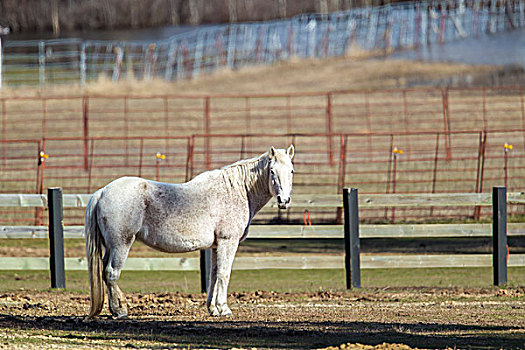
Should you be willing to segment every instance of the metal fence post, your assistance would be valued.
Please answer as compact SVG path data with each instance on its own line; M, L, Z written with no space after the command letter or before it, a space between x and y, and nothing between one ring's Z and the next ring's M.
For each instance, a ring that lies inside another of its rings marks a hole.
M236 36L237 26L231 23L228 27L228 37L227 58L227 66L230 70L234 68L235 61L236 45L236 40L237 40Z
M492 202L493 200L493 263L494 285L500 286L507 284L507 260L508 256L507 233L507 216L506 193L506 187L493 187Z
M325 119L327 138L327 142L329 158L330 164L333 165L334 163L333 155L332 142L332 93L328 93L327 95L326 93L326 104Z
M65 288L65 272L64 253L63 230L63 218L62 195L62 188L48 188L49 227L50 253L51 288Z
M197 40L194 52L193 72L193 76L191 77L197 77L200 73L201 68L202 64L202 59L204 47L204 39L206 34L204 33L199 33L198 37L197 35Z
M346 288L348 289L361 287L360 269L360 251L359 232L358 199L358 190L354 188L348 189L344 187L343 192L344 224L345 252Z
M172 41L171 39L169 46L167 61L167 66L166 66L164 79L167 81L171 81L172 80L173 68L176 62L177 54L176 46L173 39Z
M211 263L211 258L212 250L210 249L200 250L200 266L201 288L201 292L203 293L207 293L209 286L210 279Z
M84 170L87 171L88 169L88 159L89 125L89 97L87 96L83 96L82 99L82 104L83 124L83 128L84 150Z
M39 84L44 86L45 82L45 65L46 61L45 54L45 42L40 40L39 45L39 54L38 58L39 62Z
M124 56L124 52L122 48L118 46L115 46L114 51L115 56L114 60L112 76L112 81L115 82L119 81L121 76L122 67L122 63Z
M204 140L205 156L205 160L206 170L211 170L211 160L210 137L210 96L206 96L204 99L204 118L203 122L204 126L204 132L205 136Z
M2 56L3 51L2 42L3 44L3 39L1 35L0 36L0 89L2 88L3 76L2 74L3 70L3 54Z
M86 80L86 43L82 42L80 50L80 66L79 64L80 72L80 84L83 88L85 86Z

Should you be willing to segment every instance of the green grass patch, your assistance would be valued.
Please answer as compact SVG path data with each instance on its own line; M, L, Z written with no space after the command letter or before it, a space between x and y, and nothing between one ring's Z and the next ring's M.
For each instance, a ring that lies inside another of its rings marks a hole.
M492 268L430 268L428 269L368 269L362 270L362 286L366 288L433 287L448 288L453 287L476 288L488 288L492 286ZM246 291L263 290L281 292L311 292L331 290L336 291L345 289L345 282L344 270L340 269L324 270L278 270L245 270L233 271L229 291ZM124 291L145 293L154 292L177 292L198 293L200 289L200 276L198 271L123 271L119 284ZM0 292L23 290L44 290L50 287L49 271L0 271ZM87 271L66 271L66 286L68 290L83 293L88 293L88 286ZM515 287L525 285L525 267L514 267L508 269L508 286Z

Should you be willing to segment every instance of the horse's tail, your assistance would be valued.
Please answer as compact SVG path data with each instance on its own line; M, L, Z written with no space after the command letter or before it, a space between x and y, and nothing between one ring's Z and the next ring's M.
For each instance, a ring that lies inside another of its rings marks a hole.
M102 254L103 238L98 224L97 215L97 204L102 194L102 190L99 190L94 193L87 206L85 220L85 233L86 251L89 275L91 300L90 311L88 318L91 318L98 315L101 311L103 307L105 295L103 285L103 278L102 280L103 268Z

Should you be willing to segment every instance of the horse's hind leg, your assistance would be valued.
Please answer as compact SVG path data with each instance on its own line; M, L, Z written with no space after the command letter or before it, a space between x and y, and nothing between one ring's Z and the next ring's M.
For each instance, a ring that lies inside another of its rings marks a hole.
M216 268L216 280L214 285L211 280L208 301L208 309L211 316L231 316L232 313L227 304L227 291L233 262L238 246L238 241L232 240L219 240L217 243Z
M209 277L209 283L207 301L206 305L210 312L211 313L212 313L211 309L210 309L214 294L213 292L214 290L217 278L217 250L218 249L214 248L211 251L211 269Z
M123 293L117 284L119 278L125 261L128 255L131 244L127 247L114 247L106 252L104 259L104 265L105 267L103 276L107 286L108 291L109 309L113 316L119 319L127 318L128 314L126 299Z

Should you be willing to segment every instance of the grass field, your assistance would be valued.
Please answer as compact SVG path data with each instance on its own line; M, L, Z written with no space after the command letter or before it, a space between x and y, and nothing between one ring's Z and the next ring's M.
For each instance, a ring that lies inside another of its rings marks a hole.
M419 269L368 269L362 270L362 285L364 290L375 289L395 290L401 288L480 288L490 290L498 290L492 287L492 268L421 268ZM232 276L229 292L246 292L260 290L287 293L334 291L345 291L345 277L344 270L234 270ZM200 289L200 275L198 271L185 272L181 271L164 272L136 271L123 271L119 284L123 291L137 293L198 293ZM0 292L10 292L24 290L36 290L42 291L50 288L49 271L0 271ZM66 286L68 291L89 294L87 272L81 271L66 271ZM525 268L516 268L511 267L508 271L508 288L518 288L525 285Z

